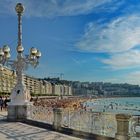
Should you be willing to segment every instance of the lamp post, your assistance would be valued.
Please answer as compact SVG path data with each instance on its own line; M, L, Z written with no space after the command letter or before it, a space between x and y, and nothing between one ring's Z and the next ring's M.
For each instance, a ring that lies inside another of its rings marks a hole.
M3 46L3 48L0 48L0 64L3 65L11 66L12 69L16 71L17 78L17 82L14 88L13 89L10 97L11 101L9 104L9 105L16 106L21 105L25 105L30 104L30 96L29 92L24 83L23 75L23 71L27 69L29 65L33 66L35 68L39 63L39 59L41 55L41 52L35 48L32 47L30 50L30 54L28 55L24 55L23 53L24 49L22 45L22 17L24 10L24 6L20 3L18 3L15 8L16 12L17 12L18 20L18 42L16 50L17 52L17 58L14 60L10 60L10 48L6 45Z

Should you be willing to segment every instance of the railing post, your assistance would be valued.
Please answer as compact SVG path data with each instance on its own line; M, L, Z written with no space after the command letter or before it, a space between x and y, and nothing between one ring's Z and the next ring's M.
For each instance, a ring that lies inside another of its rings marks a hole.
M61 130L62 116L62 109L60 108L54 108L53 111L54 115L54 119L53 126L55 130Z
M115 135L115 140L130 140L129 127L129 123L131 116L131 115L122 114L118 114L116 115L117 127L117 133Z
M30 117L31 116L31 112L32 104L28 105L30 104L26 105L9 105L8 108L8 113L7 120L10 121L23 121Z

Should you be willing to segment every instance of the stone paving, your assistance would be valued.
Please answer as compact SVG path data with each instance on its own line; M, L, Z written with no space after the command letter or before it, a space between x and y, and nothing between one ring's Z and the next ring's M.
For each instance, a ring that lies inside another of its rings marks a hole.
M0 112L0 140L82 140L82 139L70 136L56 132L45 129L40 128L29 125L23 123L17 122L7 122L2 120L5 118L6 114L6 112Z

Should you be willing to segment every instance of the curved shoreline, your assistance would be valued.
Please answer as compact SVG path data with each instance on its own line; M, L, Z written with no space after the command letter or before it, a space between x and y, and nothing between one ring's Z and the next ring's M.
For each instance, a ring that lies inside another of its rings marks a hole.
M115 99L124 98L138 98L136 97L104 97L106 98L102 97L93 98L85 97L77 97L73 98L62 99L54 98L56 99L52 98L54 99L50 98L38 98L36 101L34 98L34 105L37 106L49 107L50 109L50 107L53 108L61 108L73 110L78 110L82 109L87 110L87 108L84 104L84 103L89 102L99 101L101 100L112 99L110 98L114 99L117 98Z
M94 99L92 102L92 100L85 102L85 104L84 105L87 111L94 111L103 112L120 113L124 112L128 114L128 113L133 114L140 114L140 99L139 99L140 97L121 97L121 99L119 98L99 98L95 101Z

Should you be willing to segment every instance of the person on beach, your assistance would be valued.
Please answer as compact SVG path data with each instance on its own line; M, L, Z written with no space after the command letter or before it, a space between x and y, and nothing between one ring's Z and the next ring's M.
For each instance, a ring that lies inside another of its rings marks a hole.
M0 104L1 112L3 109L3 104L4 102L1 96L0 97Z
M9 99L6 97L4 100L4 104L3 102L5 110L7 110L7 106L8 106Z

